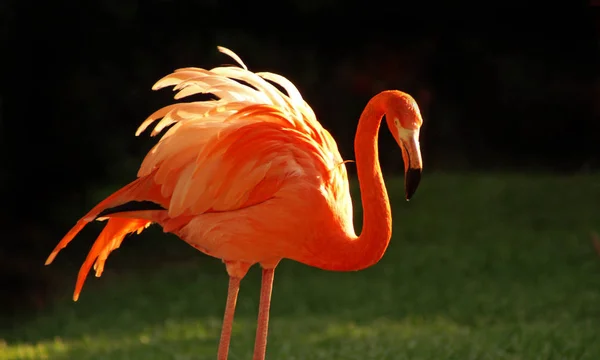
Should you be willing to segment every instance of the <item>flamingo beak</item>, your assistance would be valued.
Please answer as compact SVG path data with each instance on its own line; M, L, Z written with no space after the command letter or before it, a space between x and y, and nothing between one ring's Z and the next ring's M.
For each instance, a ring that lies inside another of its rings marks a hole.
M413 130L401 129L399 132L399 141L402 151L405 168L405 195L407 202L411 199L418 187L421 179L422 167L422 160L419 142L419 130Z

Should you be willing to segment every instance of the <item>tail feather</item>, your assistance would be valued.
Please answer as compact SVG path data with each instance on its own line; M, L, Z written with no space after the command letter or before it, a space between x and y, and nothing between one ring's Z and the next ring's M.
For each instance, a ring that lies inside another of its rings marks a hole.
M156 185L153 180L154 172L146 176L141 177L130 183L114 193L102 201L91 210L82 218L75 225L63 238L55 248L47 259L45 265L52 263L59 251L65 248L80 231L89 223L93 221L106 209L112 208L126 203L132 201L139 201L148 200L165 206L169 202L160 193L160 186Z
M72 229L65 235L46 260L46 265L52 263L59 251L66 247L75 236L91 221L110 219L93 245L85 261L80 270L74 295L74 300L77 300L87 274L93 264L96 271L96 276L100 276L103 270L104 263L110 252L118 248L126 234L137 232L139 233L157 219L159 215L151 216L152 213L161 213L165 211L142 211L132 212L126 217L113 214L100 218L105 210L125 204L132 201L149 201L166 207L169 200L161 195L160 188L153 180L154 172L147 176L141 177L122 188L103 200L78 221Z
M88 273L93 265L96 277L100 277L103 271L105 262L110 252L118 248L126 235L130 233L137 232L138 234L150 225L151 221L143 219L115 218L110 218L102 231L93 245L80 269L78 276L74 293L73 300L77 301L82 288Z

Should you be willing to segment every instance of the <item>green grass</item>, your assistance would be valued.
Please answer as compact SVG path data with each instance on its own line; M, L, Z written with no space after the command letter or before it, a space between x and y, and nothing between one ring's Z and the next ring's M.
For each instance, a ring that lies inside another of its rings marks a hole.
M600 176L552 177L548 176L424 174L422 186L409 204L402 198L402 179L388 180L394 215L394 238L383 260L365 271L350 273L326 272L283 260L276 274L267 359L458 359L600 359L600 258L592 246L590 230L600 230ZM167 236L142 236L125 241L122 248L114 253L101 280L89 278L79 302L69 301L76 272L71 270L53 307L12 329L0 346L0 359L215 359L227 284L225 270L218 261L195 253L192 248ZM254 268L242 284L230 354L230 360L251 358L258 302L259 270ZM159 244L166 249L176 249L186 256L153 269L152 255L137 251L141 244ZM57 258L58 263L84 260L67 253Z

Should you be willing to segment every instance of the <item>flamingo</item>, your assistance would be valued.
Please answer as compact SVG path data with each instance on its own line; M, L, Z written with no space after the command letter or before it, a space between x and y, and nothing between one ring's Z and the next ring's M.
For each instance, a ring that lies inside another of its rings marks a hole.
M159 118L150 136L159 135L165 128L170 127L143 159L135 180L106 198L79 220L57 245L46 261L47 266L88 222L108 220L80 268L72 299L77 301L86 277L93 266L97 277L101 276L108 254L119 247L126 234L139 233L153 223L159 224L165 233L172 233L200 251L223 261L229 277L228 293L217 355L219 360L227 360L237 297L241 281L252 265L259 264L263 271L253 360L265 359L274 270L282 259L289 259L328 271L356 271L375 265L384 255L392 234L392 221L389 200L378 160L378 133L383 116L402 153L405 173L405 200L412 198L420 181L422 168L419 135L422 119L417 103L410 95L396 90L384 91L374 96L367 104L359 120L355 141L356 164L363 207L363 229L359 237L354 232L352 205L346 168L335 141L317 120L313 111L293 84L283 76L267 72L252 73L234 52L219 46L219 51L231 57L239 66L220 66L210 70L189 67L177 70L161 79L153 86L153 90L174 85L175 100L198 93L212 93L216 100L175 103L156 111L143 122L136 132L136 137ZM278 84L287 94L273 85Z

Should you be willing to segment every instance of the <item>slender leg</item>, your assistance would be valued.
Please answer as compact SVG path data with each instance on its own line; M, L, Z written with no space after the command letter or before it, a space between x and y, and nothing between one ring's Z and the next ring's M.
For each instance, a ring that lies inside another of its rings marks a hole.
M249 263L230 261L224 261L229 277L229 281L228 292L225 311L221 334L218 351L218 360L227 360L233 323L235 310L241 279L245 276L251 265Z
M227 298L225 311L221 334L218 351L218 360L227 360L234 316L234 315L241 278L233 277L230 276L229 281L228 293Z
M267 341L270 305L274 275L274 268L262 269L262 279L257 328L254 351L253 360L264 360L265 358Z

